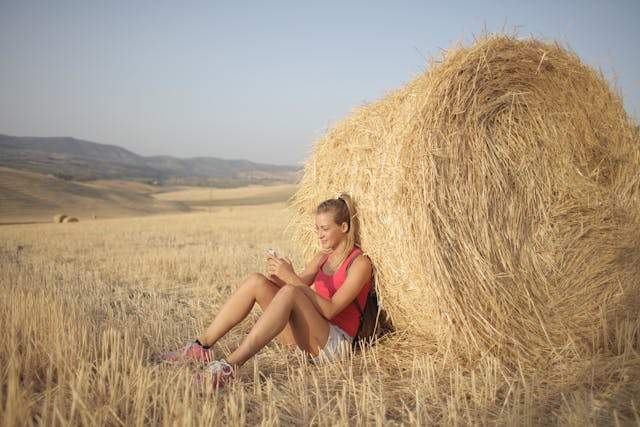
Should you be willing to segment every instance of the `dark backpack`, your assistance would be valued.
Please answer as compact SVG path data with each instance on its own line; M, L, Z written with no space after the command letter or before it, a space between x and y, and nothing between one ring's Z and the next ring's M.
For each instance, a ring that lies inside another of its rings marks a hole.
M366 345L370 345L385 333L385 326L387 323L385 313L379 309L377 295L375 289L374 277L372 276L370 288L366 298L364 308L361 307L357 298L353 302L360 314L360 320L359 327L353 340L353 349L356 350ZM346 270L348 270L352 262L358 257L354 257L350 262Z
M382 326L384 318L384 313L379 309L377 297L373 281L372 280L371 286L366 299L364 309L362 309L357 299L353 301L360 314L360 322L359 327L353 340L353 349L357 350L363 346L371 344L379 338L383 332Z

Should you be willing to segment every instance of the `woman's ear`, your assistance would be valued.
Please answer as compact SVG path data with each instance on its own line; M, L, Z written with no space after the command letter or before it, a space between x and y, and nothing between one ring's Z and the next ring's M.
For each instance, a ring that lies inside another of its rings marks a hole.
M343 222L341 225L341 229L343 233L347 233L349 229L349 224L348 226L347 222Z

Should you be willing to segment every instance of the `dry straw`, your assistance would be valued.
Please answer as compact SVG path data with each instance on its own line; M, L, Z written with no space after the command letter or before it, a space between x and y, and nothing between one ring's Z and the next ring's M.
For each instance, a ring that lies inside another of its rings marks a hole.
M53 217L53 222L56 223L62 223L67 216L66 214L58 214Z
M75 217L65 217L63 220L64 223L76 223L80 221Z
M300 187L292 199L294 235L307 256L318 247L311 219L315 205L341 191L351 194L357 206L361 245L375 264L379 299L397 329L412 335L416 345L434 343L452 348L462 359L471 360L489 354L511 364L538 366L587 358L593 353L606 351L615 341L607 326L638 315L640 276L640 138L638 129L625 113L620 97L609 89L606 79L559 45L501 35L482 37L470 46L450 50L424 74L378 101L355 110L319 140L306 164Z

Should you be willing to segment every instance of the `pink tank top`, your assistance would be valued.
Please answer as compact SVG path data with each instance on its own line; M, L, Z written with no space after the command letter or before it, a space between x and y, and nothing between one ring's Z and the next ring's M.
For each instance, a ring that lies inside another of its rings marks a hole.
M339 269L332 275L327 275L321 270L326 260L321 265L318 272L315 277L314 283L315 291L321 296L330 300L337 290L341 287L345 280L347 275L347 268L353 259L362 253L362 252L357 246L352 251L343 262ZM330 322L341 328L352 337L356 335L360 322L360 312L353 302L351 303L339 313L332 318ZM371 285L370 281L364 284L357 298L361 309L364 309L364 305Z

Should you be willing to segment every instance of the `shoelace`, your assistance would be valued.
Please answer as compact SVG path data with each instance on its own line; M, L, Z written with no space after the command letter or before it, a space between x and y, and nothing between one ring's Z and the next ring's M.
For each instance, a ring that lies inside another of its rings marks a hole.
M226 376L232 373L233 369L231 365L224 359L220 359L209 363L205 368L205 370L213 374L221 373L222 375Z

